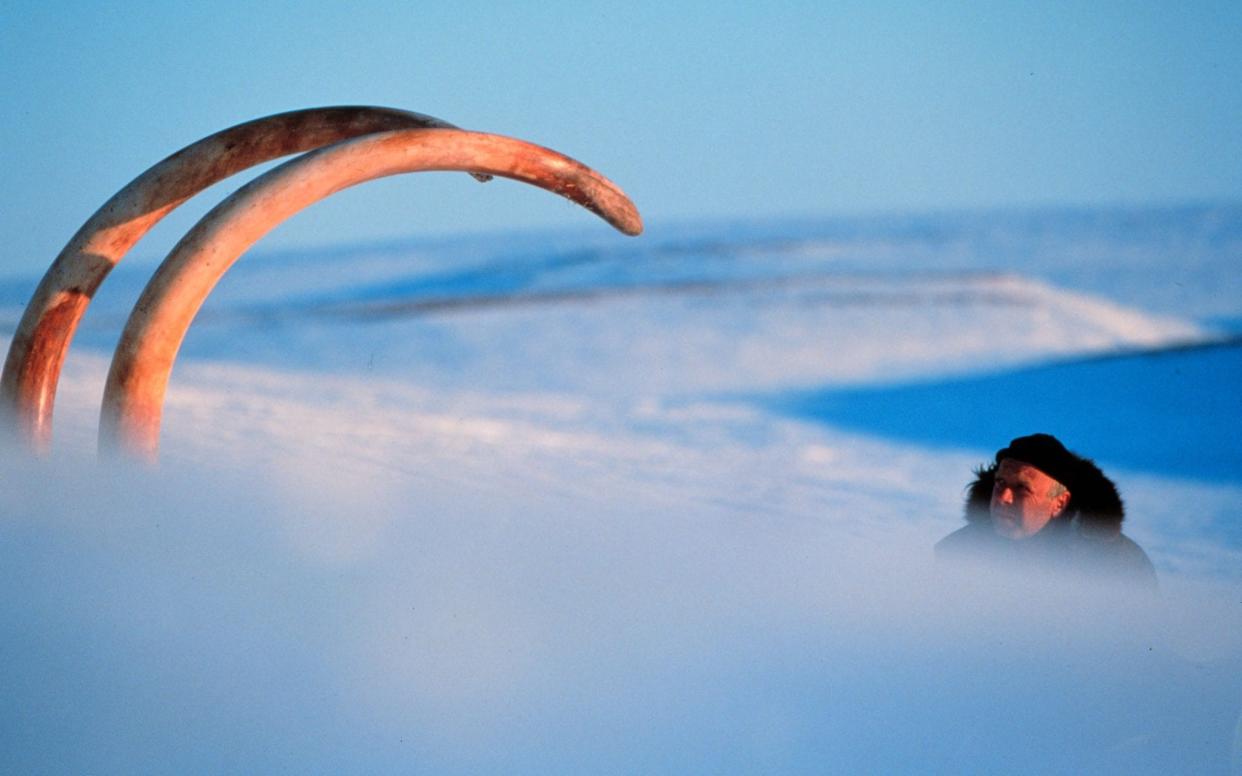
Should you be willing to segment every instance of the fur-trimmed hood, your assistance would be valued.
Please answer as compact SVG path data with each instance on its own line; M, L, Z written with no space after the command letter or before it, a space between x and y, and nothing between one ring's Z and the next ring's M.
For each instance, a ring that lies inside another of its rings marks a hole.
M1089 459L1076 456L1074 482L1070 490L1071 498L1063 514L1056 520L1076 522L1082 533L1107 538L1119 535L1124 517L1124 504L1114 483ZM999 461L976 469L974 481L968 485L964 517L970 522L990 521L990 504L995 475Z

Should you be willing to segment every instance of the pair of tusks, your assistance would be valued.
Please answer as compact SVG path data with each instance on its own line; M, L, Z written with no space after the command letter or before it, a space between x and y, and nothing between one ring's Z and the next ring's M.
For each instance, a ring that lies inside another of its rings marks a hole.
M216 283L247 248L290 216L337 191L376 178L415 171L465 171L485 181L491 176L512 178L552 191L591 210L625 234L640 234L643 225L635 207L619 188L591 169L552 150L511 138L460 130L432 117L388 109L347 107L316 109L281 114L235 126L192 144L149 169L120 191L87 221L53 263L37 289L14 336L0 382L0 400L15 431L37 454L50 449L52 411L57 383L71 339L96 289L126 252L166 214L199 191L242 170L284 155L308 152L251 181L208 213L176 246L145 288L125 327L108 375L100 421L100 445L153 461L157 453L164 395L175 358L191 321Z

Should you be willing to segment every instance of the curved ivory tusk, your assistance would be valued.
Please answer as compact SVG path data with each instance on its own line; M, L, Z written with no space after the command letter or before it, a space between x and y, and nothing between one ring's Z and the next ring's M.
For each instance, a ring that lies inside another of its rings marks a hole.
M52 411L59 375L76 328L99 285L130 248L171 210L207 187L254 165L369 133L416 127L454 128L451 124L429 116L386 108L362 107L327 107L283 113L240 124L197 141L151 167L114 195L82 226L52 264L34 294L13 337L0 381L0 414L5 414L14 431L36 452L43 453L50 447Z
M101 450L117 449L151 461L156 457L165 389L178 351L192 320L214 286L245 250L283 221L308 206L340 190L372 179L409 172L459 170L507 177L547 189L586 207L626 234L635 235L642 231L641 218L631 201L615 185L591 169L554 151L507 137L455 130L399 130L349 140L299 156L249 183L208 213L179 243L151 279L132 312L116 350L105 388L99 433Z

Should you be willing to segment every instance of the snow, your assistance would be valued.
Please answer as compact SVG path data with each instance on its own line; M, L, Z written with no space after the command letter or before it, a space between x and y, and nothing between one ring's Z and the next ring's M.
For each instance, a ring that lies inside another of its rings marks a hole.
M1 760L4 771L661 772L1237 772L1242 766L1242 537L1237 530L1236 363L1218 321L1242 314L1242 300L1212 282L1239 274L1239 209L1009 214L756 224L657 226L636 242L585 232L350 246L300 256L255 254L235 266L190 332L169 391L159 469L94 462L94 430L108 351L144 273L122 267L91 310L60 386L53 459L37 463L10 449L3 481ZM1060 422L1066 442L1097 458L1128 500L1127 530L1158 564L1163 594L1154 602L1090 584L1031 585L992 568L948 576L931 563L930 544L960 524L961 494L972 467L1033 422ZM1155 387L1188 370L1208 403L1201 412L1171 405ZM1192 304L1153 303L1174 273L1198 295ZM1150 436L1180 445L1176 462L1141 452ZM1100 401L1099 392L1129 386L1154 403ZM1068 385L1066 399L1045 407L1043 378ZM0 288L6 310L20 310L20 281ZM1118 428L1135 430L1129 445L1104 444ZM1117 269L1114 286L1097 280L1100 267Z

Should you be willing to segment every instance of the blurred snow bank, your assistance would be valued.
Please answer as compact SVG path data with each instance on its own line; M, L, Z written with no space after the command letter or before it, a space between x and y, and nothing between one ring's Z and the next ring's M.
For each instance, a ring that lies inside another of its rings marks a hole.
M240 454L227 464L167 465L155 472L74 459L30 464L15 456L2 473L3 652L0 765L7 772L261 771L600 772L945 771L1228 772L1230 739L1242 699L1242 613L1233 587L1166 577L1163 600L1134 599L1087 585L1045 586L977 569L935 569L918 524L802 520L690 499L672 505L661 491L624 476L597 490L472 488L468 478L358 479L326 460L322 467Z

